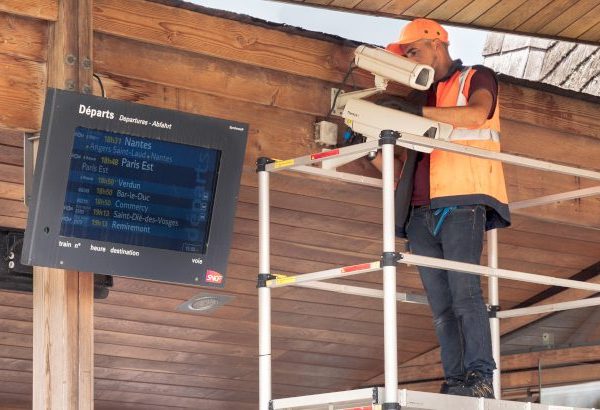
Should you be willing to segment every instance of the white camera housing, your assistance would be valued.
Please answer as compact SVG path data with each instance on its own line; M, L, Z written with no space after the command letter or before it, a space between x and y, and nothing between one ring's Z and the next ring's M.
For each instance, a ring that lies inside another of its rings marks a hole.
M449 140L453 129L451 125L445 123L432 120L390 108L377 105L373 103L362 100L349 100L346 105L342 115L347 125L351 127L354 131L363 135L368 139L379 139L380 133L384 130L395 130L401 133L406 133L421 136L426 136L437 139L445 140ZM430 153L432 148L421 147L410 144L403 143L400 138L399 143L401 145L414 150Z
M418 90L428 90L432 83L434 78L434 69L427 65L417 63L381 48L378 48L361 45L355 51L355 63L358 67L366 70L377 76L383 77L384 79L391 80Z
M363 135L368 139L379 139L382 130L394 130L398 132L444 140L448 140L453 129L451 125L431 120L394 109L377 105L361 99L386 91L388 80L419 90L427 90L433 82L435 73L432 67L414 62L406 58L380 48L362 45L355 50L355 65L372 73L375 77L375 87L369 89L347 92L336 89L332 91L332 104L331 113L343 117L348 125L356 132ZM364 154L332 160L325 160L322 164L323 168L333 168L364 155ZM398 145L411 149L429 153L433 149L408 143L399 138ZM319 135L324 131L319 125Z

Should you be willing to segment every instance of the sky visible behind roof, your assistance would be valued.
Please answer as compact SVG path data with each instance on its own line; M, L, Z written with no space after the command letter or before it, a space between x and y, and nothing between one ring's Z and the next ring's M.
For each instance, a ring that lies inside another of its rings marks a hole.
M355 41L384 46L397 39L400 29L407 21L354 13L342 12L313 7L282 3L265 0L186 0L202 6L244 14L277 23L282 23L314 31L337 35ZM482 64L483 60L482 53L487 31L451 27L445 26L449 33L450 45L450 53L453 58L461 58L466 65Z

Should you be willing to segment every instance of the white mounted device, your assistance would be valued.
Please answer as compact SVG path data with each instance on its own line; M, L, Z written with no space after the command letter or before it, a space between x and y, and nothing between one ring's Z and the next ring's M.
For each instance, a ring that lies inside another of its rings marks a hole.
M402 84L418 90L426 90L431 86L434 76L434 71L432 67L414 62L406 58L390 52L384 49L361 45L355 51L355 65L370 72L376 76Z
M335 146L337 143L338 129L338 125L335 123L327 121L321 121L315 124L315 142L322 145L327 146Z
M373 88L349 92L345 92L336 89L332 89L332 114L343 117L347 125L355 132L362 134L368 139L378 139L382 130L393 130L420 136L425 135L435 139L448 140L453 129L451 125L431 120L394 109L381 106L362 100L362 99L386 90L388 81L393 81L418 90L427 90L433 82L435 73L432 67L417 63L381 48L360 45L355 51L354 65L370 72L375 76ZM322 161L322 167L330 169L344 164L360 157L362 155ZM400 139L399 144L408 148L431 153L431 148L419 147L404 143Z
M346 105L342 115L346 123L352 130L365 136L367 140L372 139L379 139L380 133L384 130L394 130L420 136L427 136L435 139L448 140L453 129L451 125L417 116L362 100L349 100ZM411 144L403 143L399 139L399 144L411 149L429 153L433 150L432 148L416 146Z
M332 89L332 113L341 116L345 105L349 100L365 98L378 93L385 91L389 80L420 90L427 90L432 84L434 77L434 71L432 67L422 64L417 63L381 48L372 47L361 45L355 51L355 55L354 64L358 67L370 72L375 76L374 80L375 86L372 88L350 92L346 92L336 89Z

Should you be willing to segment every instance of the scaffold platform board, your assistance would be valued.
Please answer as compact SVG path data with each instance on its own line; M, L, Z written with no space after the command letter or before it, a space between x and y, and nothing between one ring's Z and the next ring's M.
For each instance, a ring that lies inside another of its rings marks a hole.
M548 405L524 402L465 397L398 389L399 402L402 410L595 410L575 407ZM272 410L381 410L384 396L384 389L380 387L362 389L272 400Z

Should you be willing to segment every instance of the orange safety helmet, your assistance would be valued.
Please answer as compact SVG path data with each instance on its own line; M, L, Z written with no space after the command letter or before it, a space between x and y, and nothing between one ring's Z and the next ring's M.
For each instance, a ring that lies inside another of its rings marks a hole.
M438 39L445 43L448 43L448 33L440 24L435 21L428 19L419 18L410 22L403 27L397 41L388 45L386 49L396 54L404 54L401 46L423 39Z

